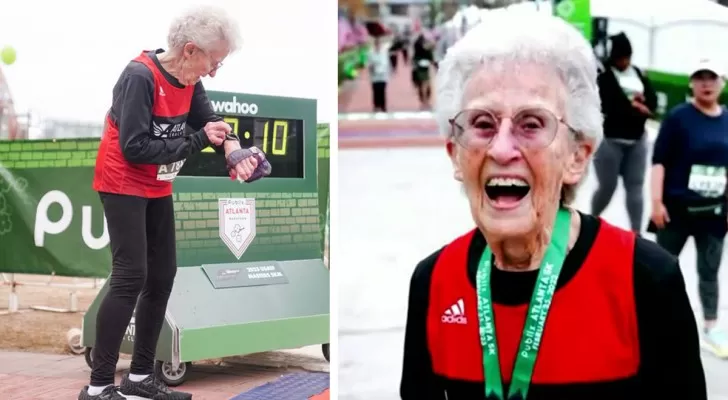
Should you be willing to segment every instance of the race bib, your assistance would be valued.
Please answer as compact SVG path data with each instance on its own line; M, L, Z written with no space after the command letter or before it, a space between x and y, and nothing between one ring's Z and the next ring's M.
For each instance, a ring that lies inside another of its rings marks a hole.
M691 168L688 185L688 188L704 197L709 198L721 197L725 194L726 186L728 179L726 174L727 172L725 167L721 167L700 165L693 165Z
M174 180L184 164L186 160L183 160L164 165L159 165L157 169L157 181L163 181L171 182Z

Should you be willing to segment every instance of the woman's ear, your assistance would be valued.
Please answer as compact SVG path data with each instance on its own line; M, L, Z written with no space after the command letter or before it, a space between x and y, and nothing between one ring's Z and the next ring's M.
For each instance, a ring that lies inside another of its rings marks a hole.
M462 182L463 178L462 170L460 165L459 148L455 143L448 139L446 145L446 149L449 156L453 165L454 177L455 180Z
M579 140L573 147L572 152L569 158L565 169L564 182L566 184L574 185L581 181L587 170L594 150L594 143L590 140Z

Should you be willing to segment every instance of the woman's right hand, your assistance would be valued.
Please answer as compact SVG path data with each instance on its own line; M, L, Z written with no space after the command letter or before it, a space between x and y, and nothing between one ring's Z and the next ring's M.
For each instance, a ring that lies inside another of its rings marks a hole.
M224 141L226 135L231 132L231 128L227 123L220 121L214 122L209 122L205 125L204 130L209 140L213 145L220 146Z
M670 219L666 208L661 201L654 201L652 208L651 220L655 225L659 229L663 229L666 224L670 222Z
M652 115L652 113L646 105L645 105L641 102L637 100L633 100L632 102L632 106L638 110L639 112L648 117Z

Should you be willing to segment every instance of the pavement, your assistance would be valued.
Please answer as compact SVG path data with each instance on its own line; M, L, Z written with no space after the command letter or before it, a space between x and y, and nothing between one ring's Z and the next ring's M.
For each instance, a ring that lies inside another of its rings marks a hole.
M256 354L242 357L234 357L215 362L193 363L188 380L175 389L192 393L195 400L226 400L256 387L275 380L286 374L303 370L319 372L329 372L329 366L321 354L320 346L311 346L299 349ZM1 351L0 356L0 397L4 400L71 400L76 399L81 388L88 383L90 370L81 356ZM121 376L129 367L129 360L120 360L117 369L117 384ZM328 394L320 398L328 400Z
M387 85L387 108L389 112L410 111L420 111L420 103L411 80L411 64L404 64L404 61L400 55L397 68L393 73ZM351 94L345 99L340 99L339 106L339 113L367 113L373 111L372 94L372 89L367 69L366 68L359 71L359 75ZM434 71L431 76L434 78Z
M417 262L457 236L471 229L473 225L466 198L453 178L450 162L442 148L418 147L417 148L345 149L338 153L339 176L347 177L339 182L338 262L346 267L346 272L338 275L339 307L339 400L399 400L398 389L401 372L403 337L410 277ZM705 353L703 359L710 400L728 400L728 360L719 360ZM696 316L700 322L700 307L697 294L696 254L694 244L690 239L681 256L681 263L688 293ZM628 227L624 192L620 186L603 216L607 220L624 228ZM582 211L589 212L590 197L596 187L595 177L590 175L579 191L576 205ZM728 295L723 295L720 304L721 325L728 330ZM728 268L723 266L719 279L723 286L728 285ZM650 211L646 208L644 218L646 222ZM649 198L646 184L644 198Z

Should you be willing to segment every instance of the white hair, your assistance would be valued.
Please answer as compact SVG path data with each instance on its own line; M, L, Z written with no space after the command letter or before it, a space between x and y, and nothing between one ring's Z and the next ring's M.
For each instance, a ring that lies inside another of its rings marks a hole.
M241 39L237 22L231 17L229 12L221 8L210 6L199 6L185 12L173 20L170 27L167 39L170 50L181 50L187 43L191 42L206 51L217 50L222 46L231 53L237 50L240 46Z
M503 65L533 64L550 66L565 85L567 94L564 121L579 133L577 139L593 141L595 148L599 146L603 137L601 102L597 85L597 60L590 45L578 30L559 18L539 13L521 13L505 10L495 10L485 13L479 24L474 27L449 49L440 65L437 75L435 117L442 133L449 136L452 132L449 122L462 107L464 102L464 91L469 78L483 65ZM576 187L564 187L563 200L567 204L574 199Z

